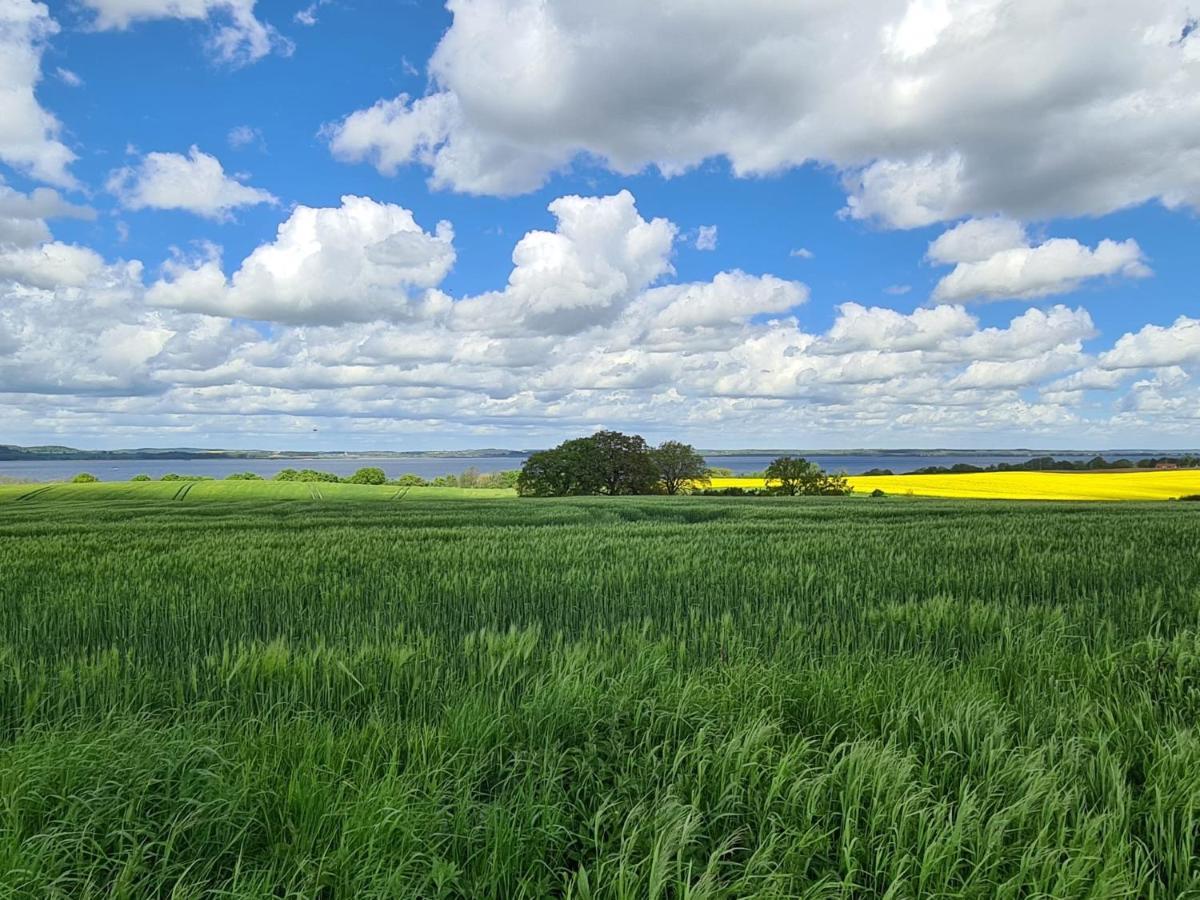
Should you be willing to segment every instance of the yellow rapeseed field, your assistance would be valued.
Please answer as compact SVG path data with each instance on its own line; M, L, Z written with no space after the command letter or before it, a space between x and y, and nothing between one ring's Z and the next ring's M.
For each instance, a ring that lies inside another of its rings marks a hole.
M851 476L847 479L856 493L869 493L878 488L889 494L957 498L1065 500L1162 500L1200 494L1200 469L1094 472L1007 472L940 475ZM764 485L763 478L712 478L713 488L731 487L758 488Z

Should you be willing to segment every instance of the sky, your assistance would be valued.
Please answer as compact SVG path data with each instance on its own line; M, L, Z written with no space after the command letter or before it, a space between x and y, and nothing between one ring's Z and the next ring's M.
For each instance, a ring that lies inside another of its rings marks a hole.
M606 427L718 449L755 447L1194 448L1200 445L1200 309L1195 283L1200 223L1200 29L1186 2L1171 0L858 0L607 0L315 0L0 0L0 443L313 449L537 448Z

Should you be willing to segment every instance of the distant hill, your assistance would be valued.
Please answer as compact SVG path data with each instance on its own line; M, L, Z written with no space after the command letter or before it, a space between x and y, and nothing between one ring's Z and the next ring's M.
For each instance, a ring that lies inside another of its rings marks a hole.
M0 445L0 460L8 461L87 460L185 460L208 459L319 459L354 458L394 459L415 458L520 458L528 455L528 451L488 448L465 450L410 451L282 451L185 448L138 448L111 450L90 450L54 445L34 446Z
M90 450L58 445L25 446L0 444L0 461L105 460L292 459L422 459L522 458L535 451L492 448L457 450L398 451L282 451L190 448L135 448L111 450ZM1087 458L1095 456L1118 457L1124 454L1173 454L1185 451L1150 451L1130 449L1082 450L910 448L904 449L764 449L749 448L732 450L701 449L699 453L710 458L735 457L760 457L767 459L783 455L803 456L928 457L983 455L1024 459L1049 456L1068 459Z

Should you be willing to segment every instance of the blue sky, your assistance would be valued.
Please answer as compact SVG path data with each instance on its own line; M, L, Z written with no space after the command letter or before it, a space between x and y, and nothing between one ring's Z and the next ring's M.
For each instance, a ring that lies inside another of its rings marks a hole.
M0 441L90 446L171 445L338 448L533 447L605 426L712 446L1194 447L1200 416L1200 326L1194 287L1200 184L1200 50L1183 3L1094 3L1082 17L1064 0L1026 11L995 0L873 0L853 14L819 3L760 0L739 12L719 4L490 0L450 3L85 0L72 4L0 0L0 42L14 65L0 67L0 89L15 100L0 124L0 406L8 424Z

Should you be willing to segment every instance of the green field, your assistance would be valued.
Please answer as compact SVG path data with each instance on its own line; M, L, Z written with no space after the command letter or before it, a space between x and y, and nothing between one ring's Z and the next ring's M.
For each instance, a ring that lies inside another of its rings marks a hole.
M498 501L481 492L198 482L180 498L181 483L0 488L0 898L727 897L1200 897L1200 508L1187 504L1029 504L924 500L665 498Z
M297 482L266 480L205 480L195 481L100 482L87 484L55 483L0 484L0 503L35 501L137 501L142 502L187 500L196 501L265 501L288 500L345 501L396 501L414 499L491 499L516 497L515 491L502 489L379 486L321 482Z

